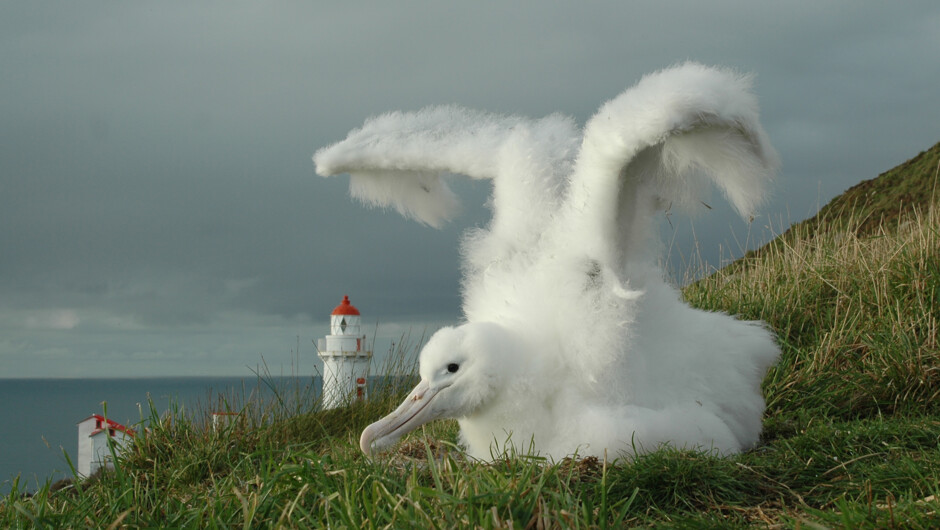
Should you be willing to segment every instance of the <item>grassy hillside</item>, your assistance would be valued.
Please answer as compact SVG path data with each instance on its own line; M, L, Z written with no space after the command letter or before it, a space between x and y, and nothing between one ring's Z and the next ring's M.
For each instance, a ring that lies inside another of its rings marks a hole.
M391 410L402 396L400 387L379 392L372 401L342 410L316 414L309 403L246 408L240 420L221 433L207 428L205 418L179 411L165 418L150 417L151 430L119 462L118 470L78 484L49 485L28 496L17 488L0 503L0 527L20 527L369 527L596 528L629 526L704 527L766 526L775 527L940 528L940 234L940 216L932 201L917 202L917 209L874 209L898 204L896 197L882 204L880 196L852 189L821 216L795 227L774 243L686 289L686 297L693 305L766 321L779 335L784 357L764 380L768 406L762 445L745 454L723 459L707 454L666 449L637 458L551 462L529 455L506 455L491 464L469 462L454 445L456 425L445 421L416 432L394 451L375 459L363 457L355 443L363 426ZM937 158L938 146L860 188L911 197L932 197L932 185L915 184L912 175L928 175Z
M805 234L819 231L844 230L851 226L856 234L866 236L874 235L880 230L894 231L902 218L916 211L926 212L936 199L940 184L940 142L900 165L872 179L863 181L847 190L820 209L817 215L793 227Z

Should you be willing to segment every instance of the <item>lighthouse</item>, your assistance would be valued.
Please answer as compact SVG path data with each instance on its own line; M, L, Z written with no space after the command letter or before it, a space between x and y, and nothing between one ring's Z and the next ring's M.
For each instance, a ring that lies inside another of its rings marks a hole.
M367 389L366 385L369 374L372 352L366 349L366 336L361 333L361 316L359 310L351 304L347 294L340 304L332 311L330 319L330 335L318 340L318 354L324 364L323 375L323 390L322 409L328 409L340 406L352 400L360 400L365 398Z

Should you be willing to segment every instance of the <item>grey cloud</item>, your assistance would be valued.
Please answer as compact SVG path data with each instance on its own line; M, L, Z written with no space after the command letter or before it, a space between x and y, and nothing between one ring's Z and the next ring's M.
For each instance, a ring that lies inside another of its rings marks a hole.
M316 149L340 139L371 114L445 103L536 117L560 111L583 123L597 107L651 71L688 59L754 72L765 125L784 163L770 202L754 226L738 221L716 194L712 210L695 217L694 235L708 263L720 263L719 245L738 251L737 239L773 236L765 227L802 219L839 192L918 153L940 139L940 125L931 113L940 79L940 10L933 1L896 4L857 2L782 4L724 1L670 4L590 2L571 7L524 3L322 5L314 3L259 5L250 3L70 4L6 3L0 10L0 69L4 74L0 114L0 313L0 360L20 375L59 369L69 354L84 359L129 358L114 366L156 366L175 351L203 352L209 360L257 358L260 340L293 342L297 333L317 336L317 324L347 291L368 316L383 322L459 319L458 237L466 227L486 223L486 184L458 181L466 212L451 225L437 232L387 212L368 210L348 199L345 180L316 178L310 158ZM75 311L81 321L74 329L42 330L22 325L29 311ZM679 256L696 252L689 221L675 216L663 228ZM117 333L121 321L141 328ZM148 361L132 354L152 351Z

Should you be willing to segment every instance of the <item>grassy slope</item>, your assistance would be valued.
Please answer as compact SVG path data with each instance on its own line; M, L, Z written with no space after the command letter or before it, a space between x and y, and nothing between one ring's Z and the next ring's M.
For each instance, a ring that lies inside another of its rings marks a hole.
M874 179L866 180L850 188L821 208L817 215L801 223L793 228L809 233L825 230L844 230L851 224L859 235L875 235L882 226L894 231L900 218L916 210L926 212L937 196L938 189L937 170L940 163L940 142L900 165L883 173Z
M937 213L925 201L917 211L885 215L888 222L871 231L865 223L876 217L865 203L843 197L824 209L823 222L799 224L773 244L686 289L686 297L695 305L767 321L779 334L784 357L764 381L768 405L763 445L747 454L725 459L697 453L665 450L628 461L604 462L588 459L551 463L523 455L486 465L467 462L453 446L456 424L442 421L412 437L391 454L375 460L362 457L355 445L361 427L390 410L401 396L395 389L380 393L372 402L323 414L299 413L297 408L251 409L225 433L213 433L181 411L168 418L151 418L152 431L121 462L118 471L55 491L49 485L28 498L15 489L0 505L0 526L211 526L454 527L589 527L655 525L682 527L766 525L770 526L940 527L940 348L937 335L940 316L940 244ZM887 174L892 183L875 181L860 187L898 192L918 187L904 175L928 175L937 158L938 147Z

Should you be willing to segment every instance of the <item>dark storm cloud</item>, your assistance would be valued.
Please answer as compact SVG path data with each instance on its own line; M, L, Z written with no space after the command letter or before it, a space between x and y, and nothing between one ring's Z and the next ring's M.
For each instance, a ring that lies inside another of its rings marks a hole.
M6 3L0 9L0 308L0 356L13 375L50 373L69 360L96 362L98 369L119 373L135 366L155 366L183 351L206 358L206 368L219 359L257 356L262 338L316 337L325 315L346 291L368 315L382 322L454 321L459 315L459 235L465 227L485 223L486 184L458 182L466 213L441 232L350 202L344 177L328 180L314 176L311 155L375 113L445 103L534 116L562 111L583 123L596 108L650 71L688 59L754 72L765 125L783 160L783 170L763 216L750 226L734 217L719 196L695 221L694 234L707 261L717 264L719 244L740 252L738 240L754 242L806 216L847 187L903 161L940 139L934 94L940 83L940 9L932 2L896 4L847 2L770 5L731 1L702 3L581 3L570 8L518 3L324 5L309 3L254 4L226 2L202 4ZM686 257L695 250L688 221L675 216L676 252Z

